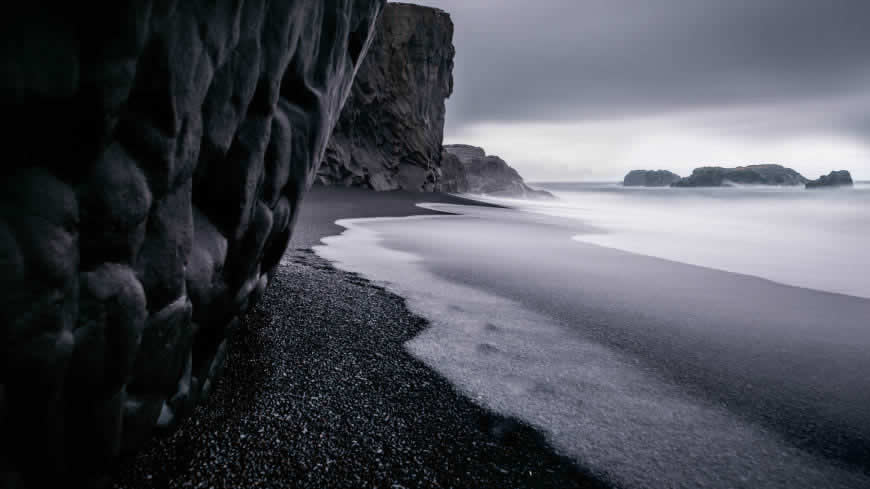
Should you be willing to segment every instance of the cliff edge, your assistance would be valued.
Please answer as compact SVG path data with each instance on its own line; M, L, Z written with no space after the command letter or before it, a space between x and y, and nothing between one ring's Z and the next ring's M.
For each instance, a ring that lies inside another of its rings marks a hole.
M317 177L318 182L328 185L360 186L380 190L402 189L416 191L440 190L441 149L445 119L445 100L451 95L453 88L452 70L455 51L452 42L454 26L448 14L438 9L399 3L388 3L381 17L374 41L359 71L350 96L331 139Z

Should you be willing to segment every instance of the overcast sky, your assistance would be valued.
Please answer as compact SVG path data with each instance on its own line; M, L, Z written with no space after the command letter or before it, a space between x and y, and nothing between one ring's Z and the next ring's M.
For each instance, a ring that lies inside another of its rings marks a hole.
M685 174L704 164L732 165L756 163L782 163L811 177L835 169L849 169L857 179L870 179L870 0L415 0L450 12L456 27L454 42L457 48L454 95L448 103L446 142L475 144L503 157L529 180L617 179L633 168L666 168Z

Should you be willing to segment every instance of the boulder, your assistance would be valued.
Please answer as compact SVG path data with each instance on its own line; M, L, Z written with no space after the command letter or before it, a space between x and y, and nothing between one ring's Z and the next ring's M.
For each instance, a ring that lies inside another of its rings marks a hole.
M674 187L715 187L739 185L760 185L793 186L805 184L808 180L795 170L774 164L766 164L762 165L752 165L733 168L713 167L704 167L696 168L690 176L680 179L670 185Z
M665 170L633 170L624 177L623 184L625 186L660 187L668 186L675 182L679 181L681 177L675 173Z
M818 188L828 188L848 186L853 186L854 184L850 172L843 170L838 171L833 171L827 175L820 176L817 180L806 182L805 188L809 189Z
M286 246L300 199L314 177L386 0L291 0L283 1L143 0L102 4L98 13L73 3L17 2L7 5L0 20L0 101L2 105L4 162L0 169L0 364L0 485L16 480L26 487L53 487L59 479L72 488L106 483L105 474L123 450L136 450L155 428L170 427L211 389L226 357L226 335L236 318L258 298Z

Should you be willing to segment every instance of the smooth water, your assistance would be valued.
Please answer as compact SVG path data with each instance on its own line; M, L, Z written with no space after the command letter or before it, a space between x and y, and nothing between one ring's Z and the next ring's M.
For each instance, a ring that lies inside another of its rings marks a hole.
M624 187L613 183L542 183L534 186L551 191L558 197L557 202L485 199L510 205L526 211L575 219L598 230L576 235L575 240L660 258L760 277L786 284L870 298L870 183L859 183L853 188L808 191L800 187L779 187L701 188L693 189Z
M343 269L358 272L406 298L412 311L430 320L432 326L407 344L407 349L482 405L538 426L558 450L617 486L632 488L851 488L870 487L866 463L870 449L870 341L867 260L859 251L867 249L867 187L818 193L786 189L624 189L613 184L545 185L561 198L554 202L503 201L516 209L439 205L425 206L459 215L338 221L347 231L326 239L317 252Z

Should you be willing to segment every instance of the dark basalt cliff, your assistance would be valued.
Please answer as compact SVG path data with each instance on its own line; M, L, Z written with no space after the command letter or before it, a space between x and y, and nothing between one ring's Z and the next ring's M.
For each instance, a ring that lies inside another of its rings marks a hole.
M713 187L728 186L736 184L745 185L769 185L792 186L805 184L808 180L795 170L778 165L770 164L763 165L750 165L733 168L711 167L696 168L691 175L673 183L673 187Z
M134 450L156 427L169 428L210 393L225 357L227 332L262 293L287 244L298 202L314 175L385 0L137 1L102 6L97 13L74 2L6 7L1 23L0 88L3 156L0 207L0 487L50 487L62 475L68 487L103 485L103 473L123 450Z
M403 189L417 191L439 190L442 142L445 117L445 99L451 95L453 87L453 24L448 14L437 9L391 2L386 7L370 50L359 71L350 96L331 140L323 163L318 174L318 181L328 185L364 186L379 190Z
M548 192L534 189L528 186L518 172L498 156L487 155L482 148L466 145L445 145L444 150L458 160L461 165L457 167L454 163L449 167L445 167L444 180L452 183L455 189L451 191L490 195L502 197L537 199L550 199L555 197Z
M850 187L854 185L850 172L845 170L841 170L839 171L833 171L826 176L824 175L820 176L817 180L807 182L805 186L807 189L841 187L846 186Z
M624 177L623 186L665 187L681 180L680 176L672 172L665 170L632 170Z
M442 153L441 169L440 190L444 192L459 193L468 192L470 187L466 169L459 157L443 148Z

